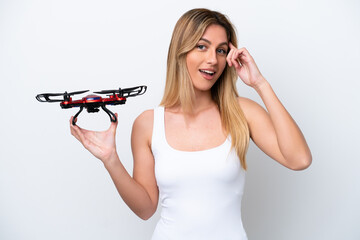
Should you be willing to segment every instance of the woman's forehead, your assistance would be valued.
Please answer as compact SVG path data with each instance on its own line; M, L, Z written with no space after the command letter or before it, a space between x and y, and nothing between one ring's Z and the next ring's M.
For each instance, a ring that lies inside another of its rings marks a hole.
M212 24L207 27L204 33L201 38L201 40L210 41L208 42L213 43L220 44L218 43L228 42L227 33L224 27L223 27L219 25Z

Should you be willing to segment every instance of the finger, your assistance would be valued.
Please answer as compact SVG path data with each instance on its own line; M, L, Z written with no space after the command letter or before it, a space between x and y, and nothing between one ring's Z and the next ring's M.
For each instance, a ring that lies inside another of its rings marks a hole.
M234 51L235 50L231 49L227 56L226 60L227 60L229 67L233 66L232 65L232 61L231 61Z
M77 125L73 125L72 123L73 117L71 117L70 122L70 127L73 132L79 135L85 135L90 133L92 131L87 130L82 128ZM75 124L77 121L77 117L75 120Z
M237 49L230 41L229 44L230 49Z
M239 49L238 49L230 42L229 41L229 46L231 50L230 49L231 55L230 52L227 59L229 66L233 66L237 69L239 69L241 66L241 62L240 64L239 58L240 54L239 53Z
M75 125L77 121L77 118L73 118L75 117L73 115L70 120L73 125Z
M239 62L239 54L240 54L238 49L234 50L234 52L231 58L231 61L235 68L237 69L241 66Z
M75 125L71 123L75 122L76 123L77 122L77 118L73 119L75 118L72 116L69 121L70 122L70 126L72 129L79 128L75 123Z
M241 48L239 50L240 55L239 56L239 60L242 61L248 62L252 60L252 57L248 51L245 47Z
M77 133L72 124L72 122L70 122L70 127L71 135L74 136L77 140L81 142L81 140L78 133Z
M111 124L108 130L115 132L114 133L115 135L117 127L119 119L118 120L118 115L116 112L115 114L117 121L115 122L111 122Z
M250 55L248 51L245 47L243 47L239 49L241 52L247 55Z
M73 123L70 123L70 127L71 133L77 140L81 142L80 134L79 133L76 129L72 124Z
M72 120L73 122L73 116L72 116L69 121L70 125L70 130L72 135L76 137L75 134L76 133L73 127Z
M81 142L84 147L85 147L85 139L86 141L84 134L88 133L87 132L87 130L83 129L76 125L73 125L72 122L73 116L70 120L70 124L71 132L74 137Z
M241 65L245 63L251 62L253 60L252 57L245 47L238 49L238 58L237 56L238 61L240 64Z

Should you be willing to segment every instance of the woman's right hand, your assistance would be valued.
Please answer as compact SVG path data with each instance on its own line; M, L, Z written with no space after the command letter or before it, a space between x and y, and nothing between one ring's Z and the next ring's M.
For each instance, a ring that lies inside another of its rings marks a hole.
M100 131L91 131L83 129L76 125L73 125L72 122L73 117L71 117L70 122L70 127L71 133L76 139L80 141L83 146L96 157L101 160L104 164L108 163L116 154L116 147L115 138L118 121L112 122L108 130L99 132ZM75 121L76 123L76 118ZM117 114L116 115L117 118Z

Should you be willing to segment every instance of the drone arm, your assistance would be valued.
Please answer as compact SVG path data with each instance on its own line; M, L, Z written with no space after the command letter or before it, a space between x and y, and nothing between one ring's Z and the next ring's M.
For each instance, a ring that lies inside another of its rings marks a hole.
M116 122L117 120L117 118L115 114L110 111L110 110L105 107L105 105L101 105L101 107L109 116L111 120L111 122Z
M76 125L75 121L78 115L82 112L83 108L83 106L80 106L80 110L77 112L73 118L72 123L74 125Z

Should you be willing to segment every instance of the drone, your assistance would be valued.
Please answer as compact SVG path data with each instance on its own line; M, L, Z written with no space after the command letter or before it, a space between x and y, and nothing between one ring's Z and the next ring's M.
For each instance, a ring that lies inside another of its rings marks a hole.
M100 108L101 108L107 113L110 118L111 122L116 122L117 118L115 114L105 107L108 105L120 105L125 104L127 98L141 95L146 92L147 86L138 86L136 87L112 90L104 90L96 92L81 99L77 100L73 100L71 96L85 93L89 91L89 90L71 92L57 93L45 93L36 95L36 99L40 102L60 102L61 108L66 109L76 107L80 107L80 109L75 115L72 121L72 124L75 125L75 120L83 110L85 107L88 113L92 113L99 112ZM94 94L106 94L109 97L102 97ZM63 98L59 98L60 95Z

